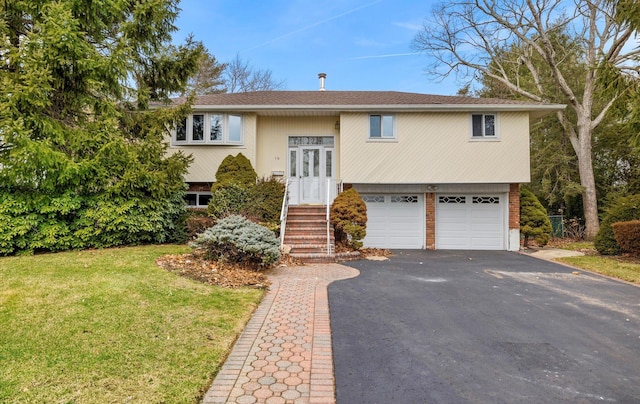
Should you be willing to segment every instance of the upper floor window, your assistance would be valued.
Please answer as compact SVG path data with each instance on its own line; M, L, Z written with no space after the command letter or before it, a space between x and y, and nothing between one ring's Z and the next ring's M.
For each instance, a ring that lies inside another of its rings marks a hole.
M496 121L496 114L472 114L472 138L476 139L485 138L497 138Z
M395 126L395 120L393 115L375 115L371 114L370 117L370 124L369 139L396 139Z
M183 119L177 123L175 132L173 138L173 144L243 144L242 115L236 114L224 114L223 113L195 113Z

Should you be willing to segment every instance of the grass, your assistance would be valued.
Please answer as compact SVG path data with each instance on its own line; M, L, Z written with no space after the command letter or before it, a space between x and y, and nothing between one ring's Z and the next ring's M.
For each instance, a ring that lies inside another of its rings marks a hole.
M263 295L263 291L254 289L224 289L205 285L165 271L154 264L154 258L166 254L179 254L187 251L187 247L166 245L83 251L21 257L0 257L0 403L44 402L49 403L195 403L202 397L234 341Z
M615 257L593 256L582 256L578 257L574 257L558 258L557 260L576 267L635 283L640 283L640 263Z
M640 260L628 257L606 256L599 255L595 249L592 242L587 242L582 241L578 242L564 243L557 247L563 249L586 252L585 256L559 258L557 260L576 267L635 283L640 283Z

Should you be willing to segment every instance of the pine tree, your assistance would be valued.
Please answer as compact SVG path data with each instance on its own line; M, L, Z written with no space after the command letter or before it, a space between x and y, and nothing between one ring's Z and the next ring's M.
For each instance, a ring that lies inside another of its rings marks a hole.
M520 200L520 229L521 233L524 237L524 248L528 247L529 238L533 237L539 246L544 246L549 242L552 229L551 224L546 211L536 196L530 191L526 189L521 189Z
M188 107L147 110L148 103L166 101L169 95L183 88L188 77L195 72L202 46L190 38L182 47L169 45L178 9L176 0L114 0L109 2L90 0L15 0L0 2L0 173L0 255L23 251L52 250L167 241L178 236L177 221L183 213L184 175L190 159L179 153L166 158L164 139L170 126Z

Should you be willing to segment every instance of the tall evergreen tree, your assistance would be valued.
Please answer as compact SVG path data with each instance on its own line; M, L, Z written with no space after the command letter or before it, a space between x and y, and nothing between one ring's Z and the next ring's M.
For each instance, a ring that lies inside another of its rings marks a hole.
M178 0L59 0L13 0L0 2L0 254L39 250L55 250L147 242L164 242L176 236L176 222L183 211L183 177L190 159L179 153L166 158L164 139L168 126L189 107L147 110L148 103L165 101L170 94L180 91L197 67L202 46L190 38L182 47L169 45L178 11Z

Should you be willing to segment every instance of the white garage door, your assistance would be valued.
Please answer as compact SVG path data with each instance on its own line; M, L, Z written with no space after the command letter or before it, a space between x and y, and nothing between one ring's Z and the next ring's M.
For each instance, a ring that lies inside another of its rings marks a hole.
M424 197L420 194L363 194L361 195L367 206L367 234L364 240L364 247L391 248L398 249L402 248L411 249L424 249Z
M504 232L504 213L505 197L501 195L439 195L437 200L436 215L436 249L500 250L505 249Z

